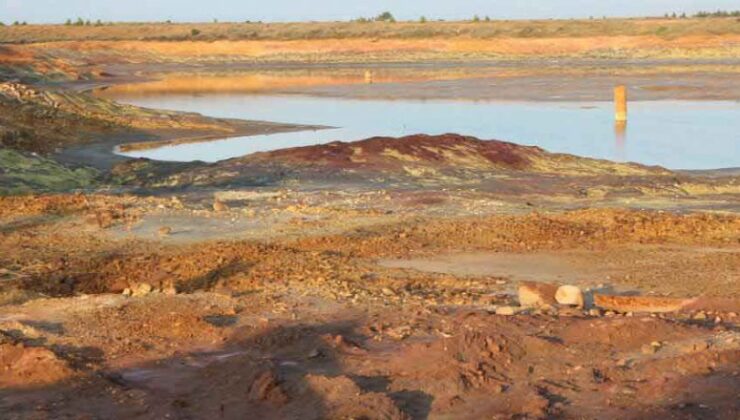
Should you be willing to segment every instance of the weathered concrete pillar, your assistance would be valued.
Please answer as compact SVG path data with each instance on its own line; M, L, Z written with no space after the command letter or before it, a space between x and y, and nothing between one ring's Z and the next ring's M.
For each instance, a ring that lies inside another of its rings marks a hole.
M627 88L623 85L619 85L614 88L615 115L615 121L627 121Z

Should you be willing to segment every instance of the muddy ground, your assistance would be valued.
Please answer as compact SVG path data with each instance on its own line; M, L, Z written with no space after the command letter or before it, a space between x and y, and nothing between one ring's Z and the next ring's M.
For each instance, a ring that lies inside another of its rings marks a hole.
M541 149L456 135L381 138L261 153L211 164L112 159L111 146L136 139L188 141L197 136L226 136L272 126L122 106L106 99L68 90L182 72L184 65L165 65L119 66L117 75L87 74L89 64L54 62L36 63L67 71L58 84L34 68L36 84L3 84L0 213L0 417L5 418L462 418L735 418L740 417L740 216L740 187L737 170L685 172L550 153ZM625 70L616 67L576 84L581 75L517 74L513 77L471 77L464 71L449 79L407 77L416 71L388 71L371 91L405 96L537 93L546 97L578 90L589 99ZM720 70L684 72L667 81L659 71L628 70L639 95L736 98L734 64L723 63ZM345 82L325 78L326 69L279 78L280 92L365 96L364 68L338 71ZM550 302L524 309L518 288L531 282L577 285L586 295L583 307ZM605 306L598 296L629 296L630 305Z

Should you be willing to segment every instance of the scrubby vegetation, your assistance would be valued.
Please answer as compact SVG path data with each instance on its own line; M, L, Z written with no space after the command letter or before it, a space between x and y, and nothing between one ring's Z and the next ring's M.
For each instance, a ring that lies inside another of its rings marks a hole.
M716 12L701 11L693 15L698 18L706 18L713 17L717 18L734 17L740 17L740 10L730 11L717 10Z
M77 189L83 189L93 187L97 183L98 172L90 168L82 168L74 169L66 167L50 159L38 156L33 154L0 147L0 195L46 192L65 192Z
M413 22L397 22L393 15L387 11L373 18L363 18L348 22L276 23L247 22L243 23L204 23L200 24L184 23L90 23L80 18L74 22L70 20L64 25L20 25L7 28L0 33L0 43L21 43L84 40L138 40L183 41L192 39L197 30L197 38L204 41L227 40L290 40L366 38L391 39L445 38L469 38L478 39L543 37L548 38L607 36L630 36L653 35L660 29L661 33L671 36L740 34L740 27L735 19L712 17L677 19L625 19L496 21L486 17L460 22L433 21L425 17ZM97 28L100 24L106 28Z

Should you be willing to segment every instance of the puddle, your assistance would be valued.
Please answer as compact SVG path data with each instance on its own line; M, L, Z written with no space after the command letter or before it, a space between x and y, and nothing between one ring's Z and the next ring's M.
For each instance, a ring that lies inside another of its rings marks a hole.
M214 363L222 362L231 358L247 354L247 351L234 351L230 352L218 352L196 353L187 356L181 359L173 360L161 366L150 368L131 368L123 370L119 374L121 379L126 383L150 389L173 390L180 388L178 384L182 384L190 380L193 369L202 369Z
M351 141L376 136L399 136L422 133L428 134L459 133L486 139L500 139L527 145L536 145L551 151L619 161L631 161L677 169L710 169L740 166L738 147L740 140L740 103L729 101L637 101L630 104L628 125L616 127L613 120L613 104L609 102L532 102L421 100L367 100L289 95L215 94L162 94L119 98L123 102L146 107L195 112L211 116L338 127L333 129L264 135L168 146L122 153L127 156L174 161L201 161L212 162L262 151L324 143L338 140Z

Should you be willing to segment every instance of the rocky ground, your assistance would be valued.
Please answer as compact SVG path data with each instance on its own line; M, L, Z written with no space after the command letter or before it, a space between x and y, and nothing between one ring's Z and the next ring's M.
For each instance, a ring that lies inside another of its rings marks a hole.
M89 416L240 418L252 412L272 418L581 417L627 417L736 418L740 340L738 333L740 219L733 213L603 209L567 211L522 201L522 196L465 191L383 190L307 190L264 187L157 195L68 195L2 198L2 301L0 325L3 335L2 411L10 418ZM558 278L529 272L533 279L575 285L584 297L561 304L555 299L557 285L526 289L521 268L546 263L559 260ZM430 270L397 262L482 255L476 264L488 269L465 274L445 266ZM608 302L599 295L643 295L648 301ZM500 263L530 257L517 267Z

